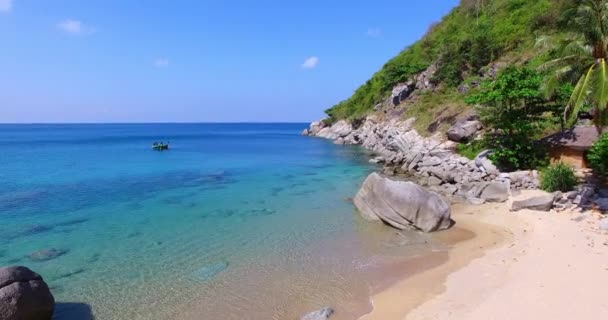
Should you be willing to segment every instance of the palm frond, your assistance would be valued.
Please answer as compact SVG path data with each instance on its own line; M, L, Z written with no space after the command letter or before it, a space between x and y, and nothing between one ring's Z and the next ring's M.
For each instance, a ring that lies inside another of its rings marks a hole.
M572 95L566 108L564 114L564 119L568 124L572 125L576 122L578 114L584 105L588 98L590 88L590 84L593 71L595 66L591 66L588 70L585 75L581 77L574 89Z

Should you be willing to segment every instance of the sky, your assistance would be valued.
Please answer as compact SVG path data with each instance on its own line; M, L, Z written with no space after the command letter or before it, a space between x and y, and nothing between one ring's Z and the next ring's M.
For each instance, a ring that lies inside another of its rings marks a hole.
M0 123L71 122L306 122L323 118L324 110L347 98L389 59L420 38L431 24L438 21L458 4L458 0L399 1L395 0L357 1L331 0L146 0L0 0Z

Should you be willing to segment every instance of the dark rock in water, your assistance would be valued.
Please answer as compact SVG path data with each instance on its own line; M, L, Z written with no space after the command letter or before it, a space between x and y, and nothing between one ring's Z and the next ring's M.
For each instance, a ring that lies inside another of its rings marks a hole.
M81 224L86 222L90 219L83 218L79 218L81 219L76 219L70 220L63 222L57 223L56 226L71 226Z
M143 234L140 232L135 231L137 232L133 232L127 235L127 238L133 238L141 236Z
M79 269L61 274L56 277L55 280L58 280L68 278L85 272L85 269L83 268L79 268Z
M50 249L46 249L34 252L29 255L28 256L29 259L33 261L40 262L46 261L58 258L59 257L68 253L70 251L66 249L58 249L52 248Z
M302 317L301 320L324 320L328 319L334 314L334 310L330 307L326 307L322 309L314 312L312 312Z
M53 228L52 226L40 225L33 225L16 234L11 237L9 237L13 239L23 237L27 237L51 231Z
M224 271L229 267L229 263L226 261L221 261L223 262L219 262L205 266L200 269L196 272L196 275L198 279L203 281L207 281L215 277L219 274Z
M97 262L100 258L101 255L97 253L95 254L94 254L88 259L88 263L93 263Z
M17 266L19 267L0 268L0 320L48 320L52 318L55 304L54 298L51 293L47 285L41 276L26 267Z

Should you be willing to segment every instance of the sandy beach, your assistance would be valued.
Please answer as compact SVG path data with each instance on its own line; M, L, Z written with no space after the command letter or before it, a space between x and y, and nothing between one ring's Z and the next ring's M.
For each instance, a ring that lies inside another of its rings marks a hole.
M598 319L608 317L608 301L605 297L605 285L608 281L608 233L598 230L599 213L571 211L556 213L535 212L526 210L515 213L509 211L509 203L477 206L454 205L453 215L458 227L473 231L476 237L457 244L451 251L446 263L403 280L372 296L373 311L361 319L535 319Z

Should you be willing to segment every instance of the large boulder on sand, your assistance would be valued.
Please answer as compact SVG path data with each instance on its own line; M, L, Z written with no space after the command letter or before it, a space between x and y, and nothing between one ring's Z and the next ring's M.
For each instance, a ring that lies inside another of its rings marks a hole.
M353 201L364 218L371 221L382 221L398 229L408 229L412 227L426 232L430 232L449 228L454 223L450 218L451 211L448 202L436 193L428 191L414 183L405 181L396 181L381 177L376 173L372 173L367 178Z
M553 206L555 199L562 195L559 193L549 193L544 191L538 190L523 190L520 195L513 198L511 206L511 211L519 211L525 209L549 212Z
M53 314L55 301L47 285L40 275L25 267L18 266L14 267L0 268L0 320L50 320Z

